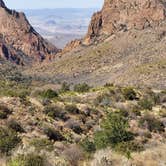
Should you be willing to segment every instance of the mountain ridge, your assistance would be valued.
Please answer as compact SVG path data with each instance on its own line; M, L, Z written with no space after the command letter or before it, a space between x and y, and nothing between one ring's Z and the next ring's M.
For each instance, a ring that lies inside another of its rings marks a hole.
M115 0L110 1L106 0L103 8L93 16L86 36L81 40L75 40L68 44L63 51L63 53L60 57L56 57L54 61L48 64L44 64L43 66L34 66L35 70L28 70L24 73L37 75L43 77L47 76L51 80L65 81L74 84L81 82L86 82L93 85L102 85L108 82L120 85L141 86L146 86L158 88L165 88L166 82L165 76L166 60L165 48L166 40L165 30L166 24L165 14L166 6L166 1L150 0L138 0L134 1L126 0L121 1ZM133 16L128 19L125 14L120 14L120 10L123 6L126 1L124 11L128 11L129 14ZM135 17L139 18L137 24L135 24ZM114 21L114 31L110 28ZM140 13L146 13L146 19L144 19L144 15ZM130 5L134 3L135 7L134 8ZM120 25L122 21L125 26ZM120 19L121 17L124 18L125 15L125 19ZM149 24L145 23L149 20ZM113 17L112 15L119 15ZM116 19L117 21L115 21L111 19ZM157 12L161 9L161 12Z
M24 56L25 57L29 58L33 59L32 62L35 61L42 61L46 59L50 59L52 55L58 54L59 50L60 49L58 49L43 38L38 34L30 24L27 19L24 13L20 12L16 12L15 10L11 10L6 7L4 2L1 0L0 5L1 3L0 10L0 33L9 49L11 45L16 52L19 50ZM25 58L24 59L22 55L22 60L23 62ZM15 56L17 60L17 57L16 53L14 56ZM5 57L1 55L2 59L3 58Z

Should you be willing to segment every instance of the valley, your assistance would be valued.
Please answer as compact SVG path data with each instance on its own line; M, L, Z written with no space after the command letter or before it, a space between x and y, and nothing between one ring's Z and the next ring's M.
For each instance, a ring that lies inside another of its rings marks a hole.
M2 0L0 0L0 166L166 166L166 68L166 0L105 0L101 10L92 9L57 9L25 10L25 14L8 8Z

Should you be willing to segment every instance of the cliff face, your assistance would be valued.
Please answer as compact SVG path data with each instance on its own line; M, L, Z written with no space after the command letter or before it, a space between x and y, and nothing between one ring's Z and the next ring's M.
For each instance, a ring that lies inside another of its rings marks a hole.
M118 31L124 30L125 31L133 28L141 30L145 28L150 26L152 27L155 25L160 23L160 21L164 20L166 16L165 14L166 10L166 1L164 0L105 0L104 5L101 11L94 14L90 23L87 35L86 34L85 40L88 41L95 37L96 37L101 34L109 35L117 32Z
M0 0L0 33L1 37L5 43L6 47L8 47L12 46L15 51L20 51L28 57L30 57L34 59L34 60L41 61L48 58L52 55L57 53L59 51L56 47L49 43L40 36L33 28L29 23L24 14L25 13L20 13L13 10L11 10L7 8L2 0ZM18 54L14 55L17 56L17 55Z

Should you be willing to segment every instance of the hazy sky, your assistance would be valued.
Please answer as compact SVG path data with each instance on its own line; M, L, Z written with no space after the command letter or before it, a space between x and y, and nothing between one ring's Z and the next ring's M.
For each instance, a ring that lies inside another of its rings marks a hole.
M100 8L102 5L104 0L4 0L4 1L9 8L18 9L29 9L46 8Z

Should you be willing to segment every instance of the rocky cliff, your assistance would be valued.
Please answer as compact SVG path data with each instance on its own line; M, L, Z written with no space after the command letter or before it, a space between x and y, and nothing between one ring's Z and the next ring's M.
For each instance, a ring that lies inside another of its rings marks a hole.
M95 37L104 34L104 35L108 35L113 34L119 31L126 31L133 28L136 29L141 30L148 27L152 27L158 24L163 20L166 18L165 11L166 13L166 1L164 0L104 0L104 5L101 11L96 13L92 16L92 18L91 22L89 26L88 32L85 38L85 41L89 41Z
M51 57L51 55L54 55L60 51L54 46L42 38L33 28L29 23L24 14L25 13L20 13L13 10L11 10L7 8L2 0L0 0L0 32L1 38L4 38L1 41L1 50L3 50L2 44L7 46L5 47L9 49L8 50L12 47L15 52L23 52L21 53L25 55L25 57L29 57L35 60L36 61L42 61ZM17 53L15 54L10 54L11 51L7 51L9 52L10 57L14 57L14 59L19 59ZM4 55L4 51L3 54L1 52L0 56L2 57L6 57L9 55ZM3 40L3 44L2 43Z

